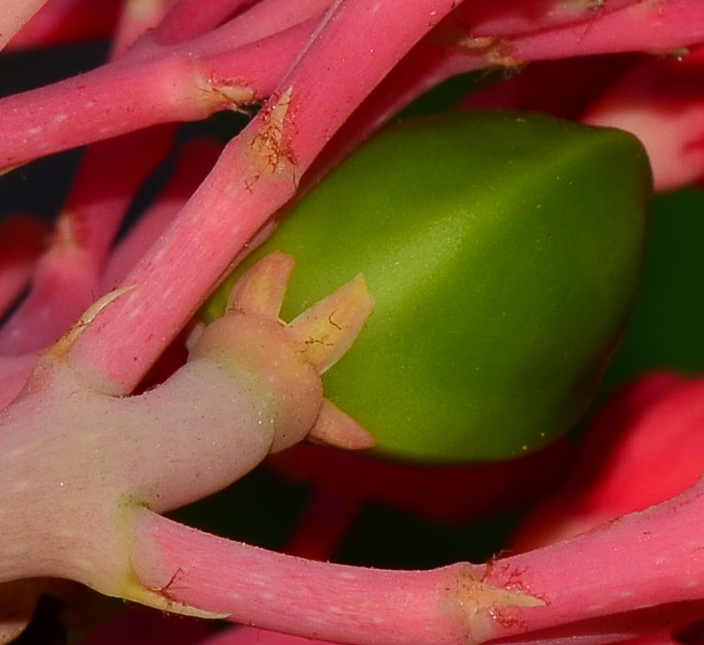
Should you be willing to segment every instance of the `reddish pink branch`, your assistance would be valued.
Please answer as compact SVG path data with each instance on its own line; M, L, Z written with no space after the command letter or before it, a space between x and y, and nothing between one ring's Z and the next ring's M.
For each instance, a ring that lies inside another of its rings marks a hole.
M495 622L483 613L483 591L475 576L481 576L482 568L461 564L423 572L377 570L316 562L279 554L201 533L145 511L136 520L136 540L133 550L133 566L140 581L153 589L163 589L172 600L232 616L231 620L283 632L342 643L374 643L415 645L482 642L493 632ZM515 593L512 601L536 603L534 599Z
M464 24L471 25L471 36L478 38L488 37L493 38L510 37L537 31L544 31L570 24L591 23L601 21L606 14L630 5L636 5L643 0L602 0L596 3L589 0L578 0L574 2L567 2L560 0L505 0L499 3L483 1L479 2L463 2L456 12Z
M214 69L184 54L175 54L149 60L127 57L83 75L46 87L0 100L0 106L8 129L0 147L0 165L13 166L47 154L165 122L202 119L217 110L254 99L253 90L243 82L234 80L220 80ZM244 73L251 68L254 79L259 58L255 47L248 52L241 52L240 68Z
M101 295L116 287L137 264L168 227L215 163L222 148L221 144L212 140L197 140L186 145L180 155L174 172L167 185L152 205L148 207L138 221L110 255L108 264L102 274L98 291Z
M666 54L700 42L704 39L704 5L697 0L668 0L664 2L642 1L627 5L620 9L602 14L595 12L593 20L584 24L568 25L547 30L539 30L498 43L496 47L503 48L507 55L520 62L629 51L639 51L656 54Z
M683 602L700 600L704 595L704 493L701 480L693 488L671 500L642 512L628 515L577 537L538 550L497 561L489 568L485 581L494 585L523 590L544 600L545 606L528 610L512 609L506 611L495 636L505 637L592 620L595 633L607 634L596 619L621 614L619 629L626 629L629 623L629 612ZM630 620L634 636L643 629L650 627L646 621Z

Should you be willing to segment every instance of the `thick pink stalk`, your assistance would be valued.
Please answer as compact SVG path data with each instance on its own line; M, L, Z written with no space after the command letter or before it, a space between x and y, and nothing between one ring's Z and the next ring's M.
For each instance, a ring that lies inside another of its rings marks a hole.
M229 48L237 47L267 38L275 34L307 21L316 16L322 19L332 0L301 0L295 3L291 3L284 0L260 0L249 9L212 32L208 36L208 41L214 44L222 42Z
M704 37L704 5L698 0L668 0L664 2L641 1L602 15L596 12L592 21L587 24L568 25L549 30L539 31L498 42L496 48L504 50L506 55L520 62L626 51L639 51L656 54L667 54L685 47L701 42Z
M582 633L606 636L610 634L637 634L654 626L646 620L632 620L632 612L677 603L701 600L704 594L704 490L701 479L693 488L671 500L642 512L631 514L571 539L534 551L494 562L487 571L486 583L522 589L544 600L544 606L528 610L512 609L497 624L496 639L565 626L564 636L571 634L570 625L583 624Z
M579 0L568 2L561 0L505 0L501 2L464 2L457 11L464 23L472 26L471 35L477 38L487 37L492 38L510 37L539 30L543 31L567 24L590 23L602 20L605 13L641 2L641 0L601 0L597 2L590 0Z
M124 57L113 63L60 83L0 100L7 130L0 147L0 165L4 167L20 164L44 155L163 122L202 119L219 109L253 100L256 94L245 82L221 80L227 77L227 70L221 70L222 76L211 66L200 62L186 54L175 54L148 60ZM246 79L248 69L254 78L259 61L258 51L254 48L242 53L238 67ZM273 65L275 79L277 66Z
M151 206L144 213L110 255L108 263L102 274L98 294L103 294L115 288L137 264L168 227L215 163L222 148L221 143L211 140L197 140L186 145L180 155L174 172L167 185Z
M0 148L0 164L11 166L39 156L163 121L199 119L218 109L265 97L270 93L309 36L317 21L298 23L327 3L320 0L311 0L291 16L269 25L269 2L264 2L196 42L187 50L177 48L164 50L143 46L141 56L134 54L114 67L102 68L81 77L0 101L0 108L13 117L7 124L7 131L15 136L5 137ZM603 14L591 12L592 19L586 27L579 20L547 32L495 38L473 36L470 31L457 41L488 64L508 65L549 58L634 49L670 51L700 40L703 33L700 4L676 6L689 0L672 1L662 10L645 2ZM259 63L264 48L274 52L264 70ZM273 36L272 30L292 21L298 26ZM481 66L472 60L468 66L456 65L453 73ZM254 43L245 36L250 30L267 41ZM623 42L623 30L633 34L633 42ZM164 81L154 85L154 77Z
M235 621L284 632L341 643L419 645L467 644L482 642L495 633L495 621L491 614L492 607L515 605L540 606L540 600L520 592L485 586L480 581L484 567L461 564L423 572L377 570L316 562L283 555L205 534L145 511L136 518L132 560L135 573L143 583L174 601L228 615Z

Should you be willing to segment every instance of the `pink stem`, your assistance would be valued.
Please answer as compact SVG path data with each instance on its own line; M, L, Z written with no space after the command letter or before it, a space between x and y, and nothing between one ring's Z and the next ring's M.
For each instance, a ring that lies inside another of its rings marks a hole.
M608 13L595 15L595 19L587 24L568 25L550 30L535 32L508 39L505 43L499 43L496 47L504 47L507 55L520 62L629 51L639 51L660 54L666 54L684 47L696 44L704 40L704 5L698 0L669 0L665 2L638 2Z
M534 551L497 561L488 570L484 581L495 585L521 589L544 600L545 606L527 610L514 608L504 612L495 637L500 638L568 624L589 621L602 617L626 613L622 620L628 621L628 612L675 603L700 600L704 595L704 491L701 479L694 487L673 499L638 513L630 514L569 540ZM638 620L631 627L638 632Z
M133 564L138 579L149 588L160 589L173 600L231 616L231 620L283 632L342 643L375 643L417 645L478 642L487 626L477 623L477 634L468 634L472 612L463 605L464 584L473 585L475 569L465 563L423 572L377 570L315 562L280 554L202 533L144 510L136 519Z
M148 208L125 237L112 252L102 276L98 291L101 295L116 287L137 264L168 227L215 163L222 148L220 143L210 140L197 140L186 145L180 156L173 175L155 203Z
M458 9L458 15L465 24L472 26L470 36L477 38L488 37L493 38L510 37L536 31L536 26L542 31L569 24L588 23L602 20L605 14L621 8L641 2L641 0L604 0L598 4L587 1L577 2L565 2L561 0L505 0L501 2L464 2Z
M173 142L174 130L173 126L165 125L101 142L89 148L82 161L63 210L64 216L70 220L74 235L80 245L90 256L97 267L102 267L107 257L116 234L140 184L154 171L167 155Z
M190 53L170 50L157 57L149 48L142 54L138 51L88 73L45 87L0 99L7 134L0 142L0 167L14 166L51 153L165 122L199 120L218 110L251 101L270 92L292 62L297 48L312 28L304 25L272 37L270 45L279 53L267 66L261 67L261 44L257 43L200 61Z
M317 16L319 21L331 4L331 0L301 0L295 3L291 3L284 0L259 0L255 5L208 35L208 42L214 45L219 42L223 42L230 49L264 39L307 21Z

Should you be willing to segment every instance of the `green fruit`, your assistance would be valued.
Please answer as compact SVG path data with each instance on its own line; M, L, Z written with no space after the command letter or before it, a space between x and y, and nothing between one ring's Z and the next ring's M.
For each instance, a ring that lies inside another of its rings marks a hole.
M407 121L389 128L355 153L294 208L271 239L246 264L277 248L291 254L298 261L281 317L287 320L362 272L376 301L375 311L349 353L324 376L326 395L376 436L378 454L433 461L496 460L516 457L544 446L574 426L587 408L619 339L634 298L641 269L651 177L645 150L635 138L618 130L589 127L536 114L505 112L478 112Z

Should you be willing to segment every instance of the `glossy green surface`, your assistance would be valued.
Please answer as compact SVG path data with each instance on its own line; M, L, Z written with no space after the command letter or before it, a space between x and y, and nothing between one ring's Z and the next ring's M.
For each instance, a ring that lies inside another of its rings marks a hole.
M619 338L637 287L642 262L646 210L652 186L646 155L637 140L619 131L589 128L539 115L506 112L465 114L405 122L382 133L344 163L296 207L254 259L277 248L292 254L298 260L281 318L288 319L362 272L377 303L373 314L350 352L324 376L326 395L376 435L379 453L413 459L440 461L508 459L538 449L573 427L588 405Z

